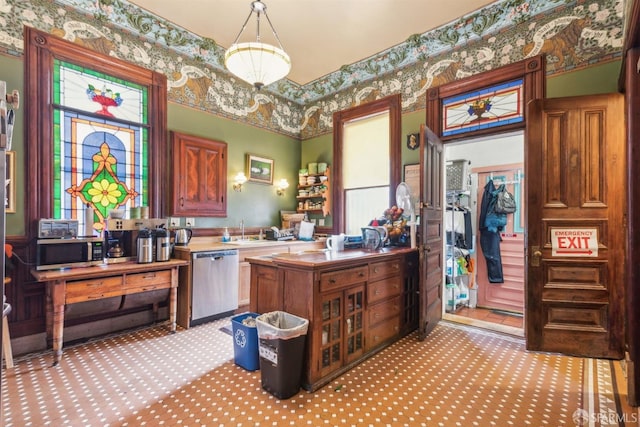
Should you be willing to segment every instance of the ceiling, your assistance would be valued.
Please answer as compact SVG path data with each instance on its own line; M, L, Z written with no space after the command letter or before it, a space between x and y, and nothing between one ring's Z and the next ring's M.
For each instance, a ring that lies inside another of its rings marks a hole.
M287 78L296 83L303 85L338 70L343 66L357 62L406 41L411 35L424 33L495 2L492 0L264 0L268 16L276 31L284 49L291 57L292 69ZM128 0L132 3L199 36L213 39L221 47L228 48L236 38L250 11L251 0L191 0L187 2L171 0ZM256 21L254 16L250 20L239 41L254 41L256 36ZM261 21L260 35L263 42L277 44L264 17Z

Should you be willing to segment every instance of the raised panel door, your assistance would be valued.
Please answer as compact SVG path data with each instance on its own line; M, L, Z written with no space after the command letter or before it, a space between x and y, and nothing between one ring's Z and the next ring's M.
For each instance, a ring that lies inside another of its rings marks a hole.
M227 144L222 142L176 132L171 132L171 137L173 157L172 198L170 209L170 215L182 215L216 217L226 216L226 176L227 164L226 160Z

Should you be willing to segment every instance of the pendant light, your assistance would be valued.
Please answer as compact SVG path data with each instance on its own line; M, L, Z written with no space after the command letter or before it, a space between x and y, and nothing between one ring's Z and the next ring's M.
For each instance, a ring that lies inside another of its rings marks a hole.
M225 66L232 74L249 83L259 90L264 86L284 78L289 72L291 68L291 62L289 56L283 49L276 32L266 12L266 5L259 0L251 2L251 10L234 42L225 53ZM247 42L237 43L251 16L256 13L257 29L257 40L253 42ZM263 13L280 47L260 42L260 18Z

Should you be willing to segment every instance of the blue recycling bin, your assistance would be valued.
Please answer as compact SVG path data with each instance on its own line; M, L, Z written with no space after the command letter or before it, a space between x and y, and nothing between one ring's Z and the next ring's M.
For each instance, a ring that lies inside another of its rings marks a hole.
M234 345L234 363L249 371L253 371L258 370L260 366L259 357L257 328L255 320L249 324L244 323L245 320L255 319L260 315L257 313L247 312L235 316L231 318L232 328L232 334Z

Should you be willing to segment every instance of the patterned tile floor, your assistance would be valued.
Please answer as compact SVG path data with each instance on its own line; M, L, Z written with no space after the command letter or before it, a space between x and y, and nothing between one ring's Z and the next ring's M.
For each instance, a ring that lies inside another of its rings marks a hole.
M7 427L46 426L277 426L285 425L330 426L530 426L625 425L611 420L637 422L638 412L625 406L624 378L619 362L578 358L553 354L526 352L521 338L442 321L423 342L411 334L369 359L314 393L301 390L289 400L279 400L261 388L261 371L248 372L234 363L232 338L219 329L230 324L227 318L171 334L159 326L129 332L66 348L61 363L53 368L51 352L17 358L15 368L2 371L2 425Z

